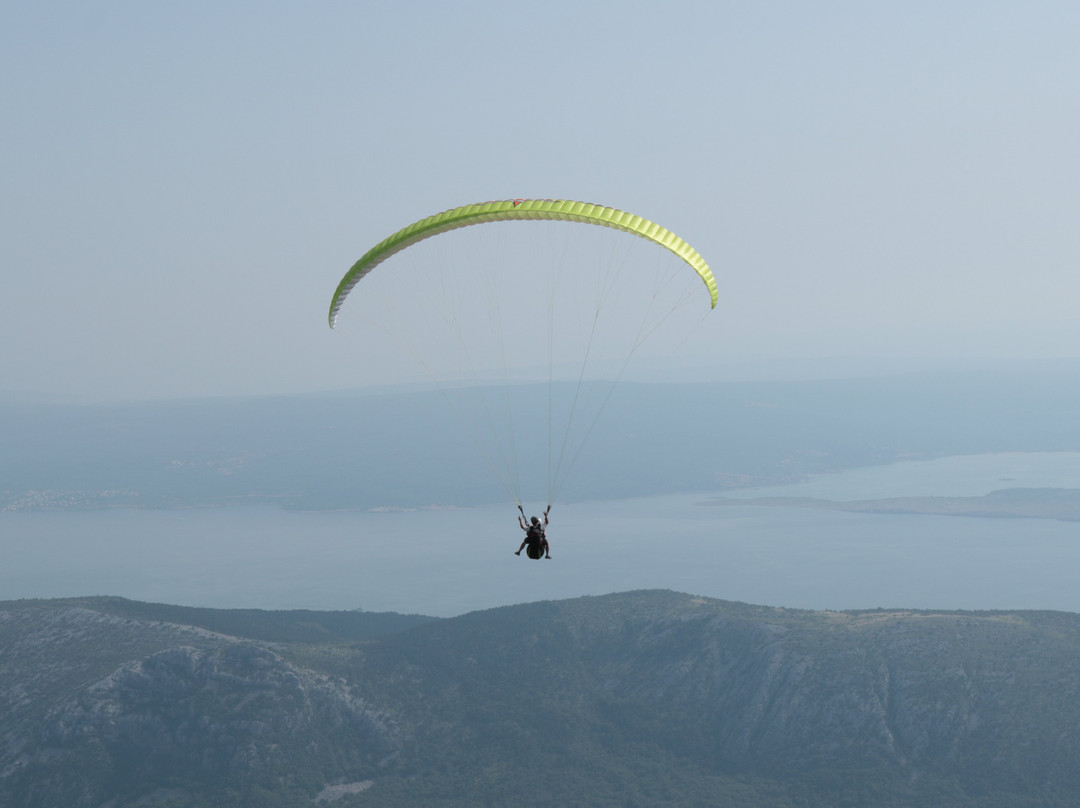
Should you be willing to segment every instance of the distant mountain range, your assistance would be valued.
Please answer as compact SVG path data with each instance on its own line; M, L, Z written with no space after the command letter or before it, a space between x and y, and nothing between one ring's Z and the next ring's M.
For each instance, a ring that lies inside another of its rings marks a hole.
M312 509L480 505L505 501L507 493L441 392L396 390L321 396L203 400L94 405L0 403L0 509L15 510L127 507L185 508L257 503ZM795 481L809 474L910 459L999 451L1080 451L1080 373L972 372L821 381L673 385L619 384L585 443L562 494L562 501L609 499ZM546 492L547 432L520 436L515 448L525 499L542 499ZM534 410L551 397L565 403L579 393L571 384L519 385L497 395L515 397L518 409Z
M10 808L297 806L752 806L759 808L866 806L1062 807L1080 805L1080 615L1048 612L796 611L717 601L661 590L498 608L450 619L355 612L274 612L189 609L106 598L0 602L0 805Z

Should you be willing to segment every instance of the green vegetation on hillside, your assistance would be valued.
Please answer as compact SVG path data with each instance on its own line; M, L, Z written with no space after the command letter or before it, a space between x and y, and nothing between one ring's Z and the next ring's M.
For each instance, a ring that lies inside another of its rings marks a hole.
M15 808L162 805L186 808L237 806L415 806L712 806L803 808L848 805L1002 808L1080 804L1080 772L1075 768L1080 720L1080 615L1045 612L810 612L759 607L656 591L505 607L445 620L345 613L192 610L106 598L0 603L0 804Z

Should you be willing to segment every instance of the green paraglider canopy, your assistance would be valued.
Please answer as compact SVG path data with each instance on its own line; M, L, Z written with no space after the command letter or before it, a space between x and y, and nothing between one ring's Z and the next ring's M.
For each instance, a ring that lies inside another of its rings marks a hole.
M647 219L621 210L588 203L564 200L517 200L487 202L459 207L422 219L398 231L373 247L359 259L340 281L331 302L329 317L330 327L334 327L340 308L351 290L364 276L381 263L397 253L425 239L456 229L489 222L520 220L551 221L568 221L607 227L633 234L661 245L682 259L701 277L710 295L711 307L715 308L718 298L717 284L709 267L697 251L674 233Z

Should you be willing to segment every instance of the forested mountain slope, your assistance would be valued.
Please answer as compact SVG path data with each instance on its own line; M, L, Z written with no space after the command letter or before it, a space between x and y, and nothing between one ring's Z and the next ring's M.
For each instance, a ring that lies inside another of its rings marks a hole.
M1080 615L1042 612L808 612L756 607L657 590L500 608L440 621L358 613L218 612L100 599L0 603L0 804L7 806L136 806L464 805L997 806L1069 806L1080 804L1080 769L1075 765L1080 727Z

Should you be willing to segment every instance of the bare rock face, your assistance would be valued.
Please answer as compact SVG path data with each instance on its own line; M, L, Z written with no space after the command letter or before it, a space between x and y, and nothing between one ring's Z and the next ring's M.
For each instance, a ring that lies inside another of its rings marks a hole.
M17 794L27 805L97 806L118 795L185 793L187 784L259 783L268 790L298 787L317 790L329 781L374 770L398 749L399 737L383 716L354 694L346 681L294 665L268 647L194 628L108 617L82 609L30 616L40 620L37 630L13 644L23 649L53 647L53 654L35 654L42 671L37 698L28 697L25 687L12 687L5 693L9 718L21 713L22 722L6 721L0 783L13 799ZM100 642L116 634L143 634L143 642L181 643L119 665L114 670L69 694L63 686L73 669L93 668L112 656L106 648L96 655L83 642L95 636ZM66 641L82 651L71 663L57 649ZM5 667L19 679L36 679L29 668L18 675L17 664L10 656ZM40 706L51 696L56 701L43 712ZM311 771L296 770L306 761Z
M240 772L278 771L288 766L288 747L281 744L281 738L342 734L374 760L392 751L391 735L376 713L351 695L346 684L287 663L269 649L232 642L210 650L186 646L172 648L126 664L86 689L78 698L56 707L46 717L40 736L51 756L86 745L100 745L117 757L141 760L140 768L152 767L165 773L195 770L210 778Z

